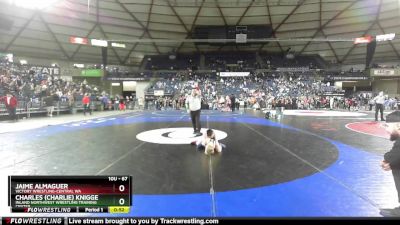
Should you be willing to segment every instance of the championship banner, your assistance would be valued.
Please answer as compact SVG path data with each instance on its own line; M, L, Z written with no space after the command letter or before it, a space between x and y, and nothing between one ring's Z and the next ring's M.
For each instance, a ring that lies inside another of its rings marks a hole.
M156 96L155 98L154 94L145 94L145 98L143 98L147 101L149 101L156 100Z
M369 80L369 77L363 76L332 76L334 77L329 77L328 80L339 81L356 81L365 80Z
M72 36L69 38L69 42L73 44L78 44L87 45L89 41L87 40L89 39L82 37L78 37Z
M250 72L220 72L219 75L221 77L246 77L250 75Z
M370 43L372 40L372 36L366 35L368 36L363 37L359 37L354 39L354 44Z
M13 61L14 57L13 59L14 55L11 53L6 53L0 52L0 58L6 59L8 61L6 62L11 62L11 64L14 60Z
M372 76L398 76L399 74L397 70L397 74L395 70L396 69L371 69L372 72L371 73Z
M40 73L45 74L58 76L61 75L61 71L59 67L43 66L41 66L31 65L30 69L31 71L35 71L36 73Z
M343 96L346 94L342 92L343 93L340 93L336 92L338 93L330 92L326 92L321 95L326 96Z
M164 96L164 90L154 90L154 96Z
M150 78L136 77L107 77L106 80L111 81L148 81L149 79Z
M378 35L376 36L376 40L377 42L386 41L390 41L394 39L396 35L394 34L396 33L390 33L388 34Z
M308 67L282 67L284 68L280 67L276 69L276 71L285 72L303 72L310 71L310 68Z

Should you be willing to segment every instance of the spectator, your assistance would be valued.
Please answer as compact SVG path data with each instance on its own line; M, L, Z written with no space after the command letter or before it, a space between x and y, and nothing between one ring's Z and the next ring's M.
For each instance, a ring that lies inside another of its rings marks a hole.
M85 116L87 111L88 113L89 111L90 115L92 115L91 109L90 106L91 99L90 101L89 93L86 93L83 98L82 101L82 102L84 109L83 111L84 113Z
M372 111L372 108L375 103L375 101L372 97L368 102L369 106L369 111Z
M0 98L0 102L2 102L5 104L7 111L9 115L9 119L13 121L17 121L18 119L17 115L16 114L16 110L18 103L17 98L13 95L11 93L7 93L6 96L4 96Z
M381 164L382 169L386 171L392 171L393 176L398 196L398 202L400 202L400 111L395 111L387 116L387 120L386 129L389 132L391 141L395 141L393 146L390 151L384 154L384 159ZM384 216L393 217L400 217L400 207L397 207L393 209L381 209L380 213Z
M231 111L234 112L235 111L236 103L236 99L234 94L231 94L230 98L231 104Z
M54 106L54 100L53 95L49 95L45 97L44 97L43 101L46 107L47 115L48 117L52 117L53 116Z
M126 110L126 106L123 98L121 98L119 104L119 110L121 111L125 111Z

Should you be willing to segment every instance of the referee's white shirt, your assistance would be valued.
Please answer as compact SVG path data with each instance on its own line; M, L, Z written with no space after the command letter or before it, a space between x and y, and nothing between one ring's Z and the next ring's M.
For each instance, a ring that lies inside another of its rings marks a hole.
M385 96L379 96L379 95L374 98L376 104L384 104L385 100Z
M201 109L201 97L199 96L194 97L190 95L191 96L188 96L186 100L186 104L190 105L189 106L189 110L192 111L196 111Z

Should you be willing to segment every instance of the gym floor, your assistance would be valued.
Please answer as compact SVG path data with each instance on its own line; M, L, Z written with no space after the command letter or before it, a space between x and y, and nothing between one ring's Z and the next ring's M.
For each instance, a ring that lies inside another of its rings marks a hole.
M372 112L303 111L287 111L281 119L265 119L262 112L253 110L232 112L202 111L201 120L203 130L213 128L221 142L227 146L222 153L211 156L206 155L189 143L199 137L194 137L190 119L186 111L136 111L100 117L87 117L77 121L56 124L24 131L0 132L0 170L2 175L133 175L133 205L129 214L114 216L141 216L270 217L379 217L379 209L397 206L397 194L391 173L382 171L380 167L381 156L393 146L379 121L375 123ZM1 190L7 190L2 181ZM3 122L0 129L4 129Z

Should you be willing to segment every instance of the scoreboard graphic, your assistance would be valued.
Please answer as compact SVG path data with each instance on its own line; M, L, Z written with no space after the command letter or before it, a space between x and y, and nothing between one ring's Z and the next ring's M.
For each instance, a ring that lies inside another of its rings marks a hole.
M8 205L11 209L11 212L20 213L128 213L132 203L132 181L131 176L124 176L8 176L9 186L9 192Z
M28 217L33 214L27 214L15 217L2 217L0 220L0 225L79 225L83 224L102 225L136 225L183 224L220 224L220 220L209 218L145 218L123 217L60 217L58 213L68 214L71 213L83 213L87 214L98 213L106 213L125 214L129 213L132 206L132 177L128 175L119 176L8 176L8 205L13 213L39 213L48 216L44 217ZM53 213L51 216L47 215Z

